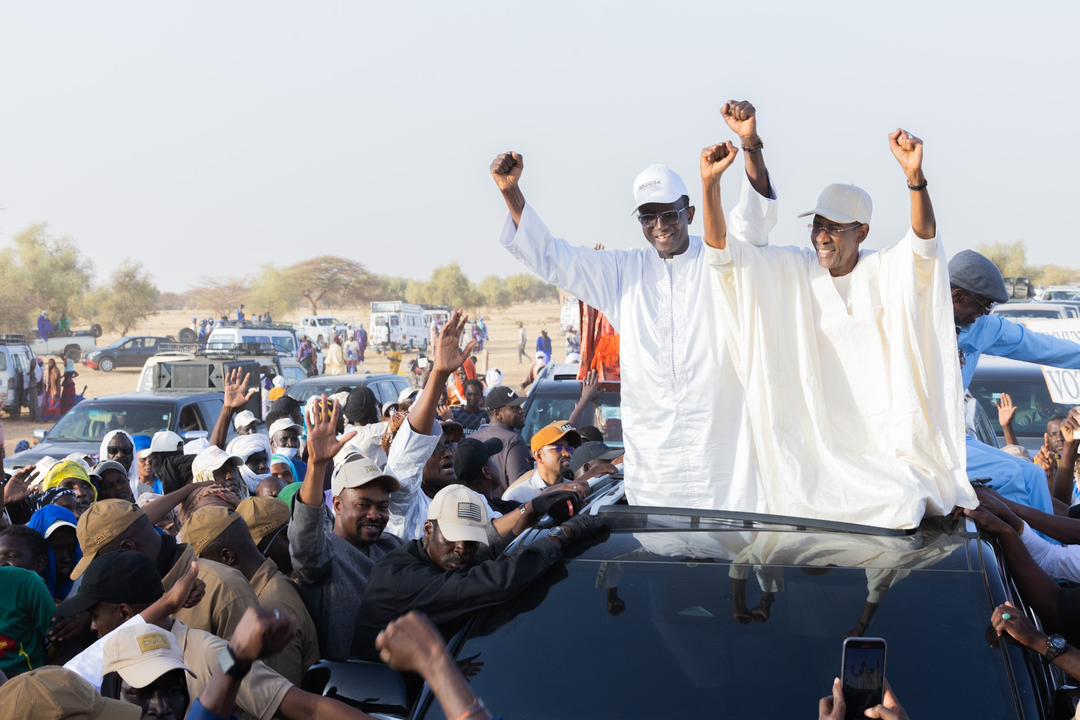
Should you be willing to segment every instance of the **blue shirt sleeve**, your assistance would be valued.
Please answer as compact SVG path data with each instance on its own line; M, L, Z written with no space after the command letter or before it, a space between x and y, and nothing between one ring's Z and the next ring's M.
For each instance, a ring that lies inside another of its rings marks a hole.
M1027 329L1023 326L996 315L987 315L980 318L959 335L960 348L967 353L973 352L1003 357L1066 369L1080 369L1080 344Z
M235 715L224 716L210 711L205 708L197 697L191 705L187 716L187 720L235 720Z

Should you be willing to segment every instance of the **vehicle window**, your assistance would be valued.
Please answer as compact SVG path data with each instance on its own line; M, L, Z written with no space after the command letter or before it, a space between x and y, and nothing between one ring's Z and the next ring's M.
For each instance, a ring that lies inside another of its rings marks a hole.
M7 354L0 352L0 372L7 371L8 367Z
M1018 309L1012 310L1006 308L1002 309L995 309L995 314L1005 315L1005 316L1021 318L1058 318L1062 315L1059 310L1025 309Z
M198 413L195 405L187 405L181 409L178 421L179 433L203 430L209 429L203 425Z
M206 427L210 428L214 427L223 408L223 400L218 398L213 398L199 401L199 408Z
M908 688L901 698L910 717L1016 717L1010 679L1001 650L986 643L986 620L992 610L980 573L967 571L818 568L784 568L723 562L635 561L632 554L624 561L574 560L563 564L519 597L482 614L457 655L483 662L482 670L470 679L471 690L502 716L522 720L557 717L566 720L602 718L805 718L817 699L826 693L839 665L843 638L852 632L866 606L869 584L895 583L880 602L868 633L888 641L888 679L894 688ZM560 657L560 673L588 680L560 685L560 692L537 695L520 692L522 647L534 657ZM778 590L765 621L740 622L735 616L735 597L745 598L746 616L759 605L763 587ZM939 652L926 630L925 601L935 597L933 625L949 631L949 652ZM436 701L422 717L444 718ZM947 683L927 682L927 678L951 678Z
M145 403L91 405L87 403L79 403L49 431L48 438L56 440L91 442L99 442L109 430L122 429L130 434L152 436L155 432L171 429L173 410L171 405Z
M396 315L391 315L390 318L390 325L395 327L399 326L399 317Z
M1017 407L1017 411L1014 420L1014 431L1019 436L1043 436L1047 421L1054 417L1067 415L1071 406L1058 404L1052 401L1044 380L1040 375L1027 379L980 380L977 376L971 383L970 391L980 404L990 420L996 434L1003 435L1003 431L998 420L996 404L1000 399L1001 393L1008 393Z
M544 394L541 389L530 399L526 413L525 425L521 432L526 444L530 440L533 434L548 424L556 420L565 420L569 418L579 398L579 394ZM581 425L593 425L603 432L605 442L614 447L621 447L623 443L621 420L620 395L614 392L603 392L598 395L596 406ZM581 386L577 383L573 383L575 390Z
M282 373L285 378L287 385L291 385L308 377L302 368L290 366L287 366L282 369Z
M135 348L137 343L137 339L128 339L119 345L117 349L120 350L130 350Z
M150 337L142 339L142 344L145 349L154 349L157 344L157 338Z
M281 352L292 354L295 352L296 348L292 337L288 336L273 336L271 341L275 349Z
M305 402L314 395L319 394L323 394L330 395L342 391L348 392L361 383L359 379L352 381L339 381L332 383L320 382L304 383L296 385L289 389L288 395L301 402Z

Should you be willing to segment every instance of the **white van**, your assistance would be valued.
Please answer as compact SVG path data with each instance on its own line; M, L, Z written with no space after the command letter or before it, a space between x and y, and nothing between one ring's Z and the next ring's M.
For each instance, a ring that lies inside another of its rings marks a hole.
M3 400L3 407L12 419L18 419L27 400L26 391L31 363L36 361L36 357L30 347L25 336L19 335L0 335L0 396Z
M369 342L379 350L396 349L427 349L429 332L424 310L420 305L396 301L377 301L371 303Z
M271 346L279 353L294 356L298 355L299 343L294 329L291 325L263 324L257 325L245 323L241 324L230 322L218 322L207 339L206 346L207 350L218 349L223 350L234 348L238 345L254 345Z

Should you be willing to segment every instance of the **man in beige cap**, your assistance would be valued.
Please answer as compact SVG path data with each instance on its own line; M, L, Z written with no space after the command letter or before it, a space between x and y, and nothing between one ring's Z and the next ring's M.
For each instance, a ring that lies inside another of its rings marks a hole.
M142 709L129 703L102 697L94 687L75 673L58 666L46 666L23 674L4 683L0 688L0 720L63 720L76 717L82 720L139 720L142 716Z
M375 635L393 619L413 610L425 613L438 625L445 626L480 608L508 600L524 590L561 558L565 547L603 532L607 526L601 516L587 514L575 516L559 525L549 536L514 553L482 560L478 552L489 543L489 509L483 496L462 485L452 484L439 491L431 501L422 539L409 542L388 555L375 565L361 603L357 623L361 636L357 652L371 654Z
M852 184L827 185L811 212L810 247L759 247L728 239L720 195L720 178L737 151L730 142L704 149L700 164L704 195L705 239L725 343L745 391L759 485L769 513L895 528L915 528L925 514L943 515L957 506L973 507L978 503L964 470L963 394L946 262L923 172L923 142L899 128L889 136L889 145L906 178L910 202L910 227L901 241L877 253L860 247L869 233L872 205L869 194Z
M242 501L235 510L244 520L256 545L264 556L274 561L280 571L287 576L291 576L293 571L289 550L288 527L290 520L290 506L274 498L262 496L255 496Z
M159 534L143 510L123 500L111 499L95 502L79 520L77 536L84 555L71 574L73 580L78 579L98 555L114 550L131 550L139 552L155 562L166 591L187 573L197 554L191 546L177 543L171 536ZM256 602L255 595L244 576L234 569L209 560L198 560L200 577L206 585L204 599L192 608L183 609L175 616L189 626L210 632L222 637L228 637L246 609Z
M248 580L260 604L266 607L279 609L293 617L297 623L297 631L290 642L277 654L266 658L265 663L296 685L301 685L305 670L320 659L317 631L309 613L295 585L284 576L272 560L263 556L256 545L241 515L222 507L204 507L194 513L182 530L183 539L193 547L200 558L214 561L236 569ZM269 500L284 509L284 505L274 500Z

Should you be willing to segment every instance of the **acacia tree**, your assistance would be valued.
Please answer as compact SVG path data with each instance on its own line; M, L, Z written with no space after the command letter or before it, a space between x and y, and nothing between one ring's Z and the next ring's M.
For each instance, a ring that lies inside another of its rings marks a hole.
M95 314L109 331L118 331L122 335L126 335L137 323L155 312L160 294L146 269L139 263L129 259L119 266L112 275L108 284L96 290L91 297L90 304Z
M243 280L239 278L206 278L193 290L199 306L211 309L216 315L229 316L234 308L246 300L249 290Z
M301 299L300 291L294 283L290 275L290 271L281 269L271 265L264 265L251 286L248 300L257 312L268 311L277 316L295 308Z
M370 300L377 290L378 282L361 263L349 259L336 256L320 256L289 267L284 273L285 281L290 283L299 292L299 296L309 304L312 315L316 315L320 304L339 305L357 304Z

